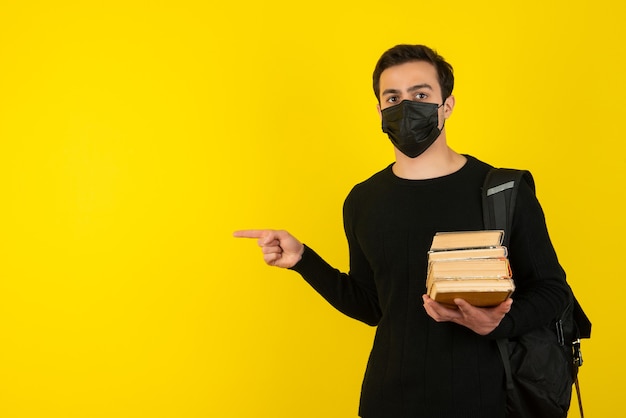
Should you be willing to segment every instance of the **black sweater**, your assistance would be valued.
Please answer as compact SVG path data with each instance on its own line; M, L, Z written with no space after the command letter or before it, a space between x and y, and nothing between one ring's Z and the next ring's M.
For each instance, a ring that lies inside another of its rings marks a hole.
M546 323L565 307L568 295L565 274L558 261L548 235L542 210L533 192L524 184L520 188L509 246L510 260L516 287L512 309L489 336L480 336L465 327L449 322L437 323L425 313L421 297L425 292L427 254L435 231L482 230L481 185L490 166L468 155L467 162L458 172L429 180L408 180L395 177L390 166L353 188L344 203L344 224L350 252L350 273L342 273L330 266L307 246L301 261L294 267L326 300L343 313L371 325L378 325L362 388L360 414L363 418L504 418L505 400L503 368L494 339L515 336Z

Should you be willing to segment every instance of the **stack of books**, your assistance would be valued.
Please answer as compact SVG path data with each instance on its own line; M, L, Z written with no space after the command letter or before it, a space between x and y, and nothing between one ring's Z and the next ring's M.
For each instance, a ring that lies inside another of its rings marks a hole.
M513 292L515 288L511 273L507 248L502 245L504 232L500 230L485 230L480 231L440 232L435 235L428 255L427 294L436 301L445 305L456 306L453 299L460 298L475 306L484 307L494 306L506 300Z

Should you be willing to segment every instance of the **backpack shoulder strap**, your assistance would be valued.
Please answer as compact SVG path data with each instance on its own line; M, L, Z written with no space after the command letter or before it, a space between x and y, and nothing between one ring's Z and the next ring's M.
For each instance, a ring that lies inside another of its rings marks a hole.
M488 173L485 179L482 190L483 220L485 229L499 229L505 231L503 245L508 246L509 242L515 208L516 198L519 186L524 180L531 188L535 193L535 184L532 175L529 171L505 168L492 168ZM577 326L580 338L590 338L591 332L591 322L574 296L574 308L573 313L575 322Z
M485 179L482 190L483 212L484 227L487 229L497 229L505 231L504 238L504 245L507 246L509 241L515 207L515 202L517 194L521 181L526 181L534 192L535 189L534 180L529 171L503 168L492 168L488 173Z

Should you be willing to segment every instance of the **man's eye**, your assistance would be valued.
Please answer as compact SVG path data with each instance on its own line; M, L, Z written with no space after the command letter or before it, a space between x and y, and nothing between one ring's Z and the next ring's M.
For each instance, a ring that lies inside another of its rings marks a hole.
M397 96L392 96L387 99L388 104L389 103L396 103L398 100Z
M423 93L417 93L415 96L416 99L426 99L428 97L427 94Z

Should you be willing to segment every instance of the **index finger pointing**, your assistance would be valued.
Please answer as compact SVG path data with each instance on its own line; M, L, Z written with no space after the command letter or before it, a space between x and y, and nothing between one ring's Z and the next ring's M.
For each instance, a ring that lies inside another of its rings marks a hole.
M261 238L265 236L267 232L266 230L258 230L253 229L249 230L240 230L233 232L233 236L237 238Z

